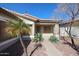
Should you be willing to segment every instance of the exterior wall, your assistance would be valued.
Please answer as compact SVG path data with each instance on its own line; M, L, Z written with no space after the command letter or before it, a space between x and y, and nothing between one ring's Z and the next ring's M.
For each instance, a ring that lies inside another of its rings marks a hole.
M71 33L73 37L79 38L79 26L75 25L77 26L72 26ZM60 36L66 36L64 37L68 36L68 35L65 30L65 27L60 27Z
M73 23L72 31L71 35L72 33L73 37L79 38L79 21Z
M60 36L66 36L64 37L68 36L68 35L65 30L65 27L60 27Z
M76 37L79 38L79 26L74 26L76 27L72 27L72 33L70 33L74 36L72 37Z

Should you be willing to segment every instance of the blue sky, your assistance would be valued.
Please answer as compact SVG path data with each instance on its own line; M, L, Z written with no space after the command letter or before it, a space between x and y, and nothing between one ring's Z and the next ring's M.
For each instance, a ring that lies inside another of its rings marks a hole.
M9 3L2 4L4 3L0 4L0 7L3 7L8 9L13 10L20 13L28 13L32 15L40 18L45 18L43 19L47 18L48 19L53 17L54 15L54 11L57 7L57 4L53 3L49 4L51 3L11 3L7 4Z

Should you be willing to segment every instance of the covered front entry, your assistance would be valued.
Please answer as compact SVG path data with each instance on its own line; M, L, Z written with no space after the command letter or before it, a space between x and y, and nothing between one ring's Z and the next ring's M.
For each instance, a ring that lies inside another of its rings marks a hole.
M54 27L55 26L49 25L36 25L35 28L36 33L44 33L42 34L46 33L44 34L49 33L53 33Z
M43 35L44 40L45 39L49 39L51 35L52 37L54 30L54 25L36 25L35 28L35 33L42 33Z

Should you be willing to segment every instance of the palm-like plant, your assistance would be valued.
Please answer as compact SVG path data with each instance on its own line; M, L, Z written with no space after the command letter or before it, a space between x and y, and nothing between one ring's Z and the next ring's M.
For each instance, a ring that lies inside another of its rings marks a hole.
M6 29L8 33L9 32L11 35L15 36L19 36L21 45L22 45L23 49L23 50L27 56L27 52L24 44L22 38L24 32L27 33L31 32L30 31L29 25L26 24L22 21L24 20L7 20L8 26Z

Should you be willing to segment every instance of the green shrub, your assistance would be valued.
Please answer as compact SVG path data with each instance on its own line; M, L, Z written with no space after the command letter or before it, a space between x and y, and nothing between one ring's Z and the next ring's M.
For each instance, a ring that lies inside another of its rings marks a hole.
M44 40L42 36L42 33L38 33L36 34L35 35L33 41L37 43L38 42L40 42Z
M53 43L57 43L59 40L58 41L57 37L53 36L50 36L49 40Z

